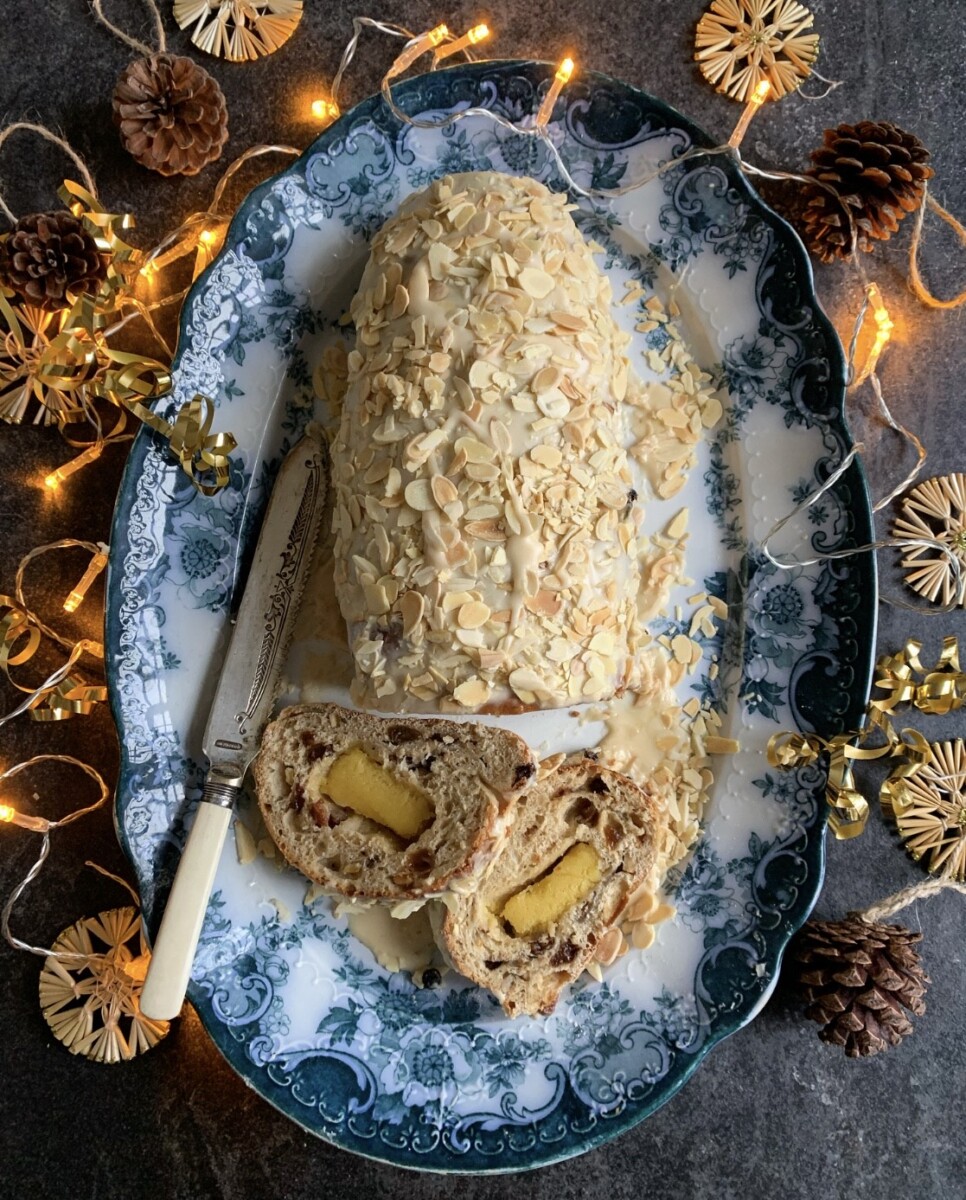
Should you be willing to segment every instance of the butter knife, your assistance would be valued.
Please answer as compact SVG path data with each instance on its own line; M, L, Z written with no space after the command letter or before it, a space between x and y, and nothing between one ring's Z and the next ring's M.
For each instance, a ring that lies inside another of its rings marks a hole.
M209 767L201 800L179 865L154 946L140 1001L141 1012L152 1020L175 1018L182 1006L208 902L235 804L241 793L246 772L258 750L261 734L269 719L326 500L326 463L322 435L308 433L287 456L279 472L259 536L254 557L202 741Z

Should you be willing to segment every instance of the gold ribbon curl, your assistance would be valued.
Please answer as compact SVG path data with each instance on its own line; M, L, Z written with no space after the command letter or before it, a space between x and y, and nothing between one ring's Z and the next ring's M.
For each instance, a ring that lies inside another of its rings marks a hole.
M961 708L966 701L966 674L961 669L957 637L945 637L940 658L932 671L921 664L922 643L910 638L898 653L878 658L873 686L887 694L869 701L867 723L862 729L842 733L827 739L819 735L784 731L771 736L766 750L769 766L784 770L814 764L824 754L829 761L826 797L829 808L829 825L836 839L845 840L861 834L868 820L869 804L855 786L853 763L890 757L898 761L879 790L880 805L887 816L899 814L912 803L907 783L925 764L931 755L928 740L915 728L896 729L891 716L904 704L910 704L923 713L943 715ZM868 744L880 733L885 739L882 745Z
M134 293L143 254L120 235L135 225L131 214L113 214L104 209L87 188L66 179L58 194L73 216L80 221L108 262L106 276L96 293L68 293L68 307L55 312L11 304L9 296L0 292L0 420L22 424L32 401L38 405L34 423L55 424L63 431L66 425L87 419L96 427L96 439L85 451L88 461L96 458L107 441L91 405L98 400L106 401L150 427L164 438L196 490L211 497L230 481L230 455L238 444L231 433L211 434L214 406L208 397L197 396L181 405L172 422L159 417L145 403L171 391L170 369L158 359L113 349L107 340L131 315L141 316L158 337L149 309ZM86 700L62 697L63 704L84 704ZM116 427L110 439L121 440L123 427Z

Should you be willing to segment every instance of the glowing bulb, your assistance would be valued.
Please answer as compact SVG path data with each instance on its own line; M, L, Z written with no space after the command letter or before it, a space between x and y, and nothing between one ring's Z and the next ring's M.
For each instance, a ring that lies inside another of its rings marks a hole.
M755 87L727 144L731 148L737 149L743 139L751 121L768 96L771 90L771 83L766 79L762 79Z
M314 119L321 121L331 122L337 119L341 115L341 111L337 103L329 99L319 98L311 102L311 114Z
M51 823L44 818L31 816L17 812L14 808L6 804L0 804L0 822L15 825L21 828L41 833L47 833L51 827Z
M873 282L867 285L866 291L873 313L873 317L876 324L876 338L875 347L878 351L890 340L891 334L895 326L885 306L878 286Z
M101 548L92 558L88 567L78 583L68 596L63 605L64 611L72 613L81 605L90 587L94 581L107 565L108 560L106 548Z
M895 326L884 304L881 293L876 283L871 282L866 285L866 307L861 317L860 329L863 329L870 314L875 327L875 333L860 370L853 367L853 378L850 386L855 387L865 381L875 370L883 349L890 340Z
M215 232L209 229L204 229L200 235L200 241L208 246L212 245L216 240L216 236Z
M568 56L563 59L558 67L547 93L538 111L534 124L539 128L545 127L549 122L552 116L554 106L563 88L571 80L575 67L573 59Z
M147 262L144 266L140 268L139 274L143 277L148 278L154 274L156 267L154 261L152 260Z
M392 78L402 73L418 58L427 51L436 48L449 34L446 24L441 24L428 32L414 39L412 43L398 56L387 73L386 79Z
M763 103L767 98L771 90L771 86L770 81L766 79L762 79L756 86L752 94L752 100L759 105Z
M463 36L445 45L440 46L435 53L434 60L438 62L470 47L490 36L489 27L485 24L479 24L471 29Z
M95 442L80 454L45 477L44 486L52 491L56 491L63 482L80 469L99 458L102 452L103 444L99 442Z

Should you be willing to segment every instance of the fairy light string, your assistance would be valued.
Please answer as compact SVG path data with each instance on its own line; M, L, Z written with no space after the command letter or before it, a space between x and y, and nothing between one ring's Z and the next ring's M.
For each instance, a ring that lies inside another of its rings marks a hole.
M24 892L39 875L50 852L52 832L66 826L103 807L110 796L110 791L100 772L73 756L53 754L41 754L14 765L0 773L0 784L44 763L61 763L80 770L97 785L99 794L95 801L75 809L60 819L53 820L21 813L5 801L0 808L0 825L12 825L41 835L41 846L37 857L22 880L13 889L0 912L0 932L12 948L46 958L77 960L77 955L33 945L18 938L11 932L10 921L13 909Z

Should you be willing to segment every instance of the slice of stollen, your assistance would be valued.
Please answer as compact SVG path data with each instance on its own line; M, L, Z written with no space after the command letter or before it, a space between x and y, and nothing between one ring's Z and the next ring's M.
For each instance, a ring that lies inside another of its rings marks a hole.
M650 794L624 776L583 758L570 760L537 781L518 802L507 837L474 891L446 896L446 911L436 935L456 970L493 993L509 1016L552 1013L562 988L573 981L599 954L604 936L617 925L631 897L650 876L664 834L664 820Z
M518 796L527 789L537 768L527 744L513 733L486 725L415 717L388 719L348 710L333 704L288 707L266 729L254 771L258 799L267 829L286 860L328 891L347 896L395 902L435 895L482 871L503 837Z

